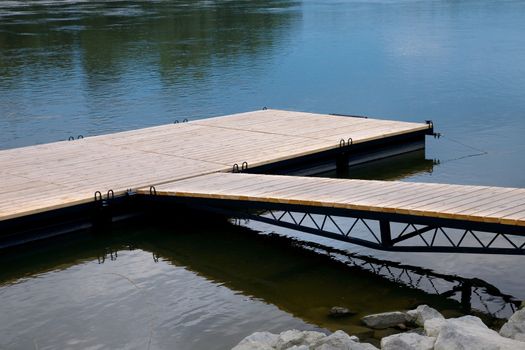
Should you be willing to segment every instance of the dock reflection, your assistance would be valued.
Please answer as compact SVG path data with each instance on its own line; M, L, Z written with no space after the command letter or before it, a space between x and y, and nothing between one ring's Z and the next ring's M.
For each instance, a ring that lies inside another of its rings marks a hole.
M420 304L430 304L449 317L473 312L490 325L517 309L519 300L503 293L496 287L481 280L441 274L422 268L366 257L314 243L295 240L276 235L263 235L244 227L202 217L201 221L205 223L188 227L169 222L152 224L148 222L127 223L99 235L86 234L75 238L67 238L37 246L30 250L14 250L0 257L0 263L11 268L0 271L0 288L28 278L36 278L47 272L58 272L83 263L95 261L103 265L127 258L121 251L137 250L149 252L153 261L187 269L208 280L259 301L263 301L317 326L333 330L340 329L363 336L371 336L371 331L361 325L360 318L366 314L412 308ZM332 306L344 306L356 313L352 316L340 319L328 316Z

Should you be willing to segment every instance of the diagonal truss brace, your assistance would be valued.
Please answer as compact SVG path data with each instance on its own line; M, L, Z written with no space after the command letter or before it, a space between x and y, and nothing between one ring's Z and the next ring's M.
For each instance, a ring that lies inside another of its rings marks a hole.
M512 255L525 255L525 231L523 227L494 223L478 222L466 220L357 210L310 205L301 205L286 203L264 202L202 198L186 198L151 196L151 200L177 203L189 208L208 211L235 218L249 219L358 245L374 249L389 251L447 253L503 254Z
M253 220L346 242L375 249L393 251L426 252L446 252L521 255L525 254L525 236L513 233L491 232L486 231L480 232L467 228L460 230L455 227L440 226L433 224L418 224L381 219L373 219L362 217L325 214L306 211L302 207L303 211L270 209L262 211L229 211L225 213L231 216ZM393 235L392 227L393 223L405 226L398 235ZM354 234L359 223L362 229L359 236ZM506 246L497 245L498 237ZM332 231L326 228L331 225ZM366 237L362 236L364 231ZM484 235L484 240L480 237ZM448 232L452 230L457 232Z

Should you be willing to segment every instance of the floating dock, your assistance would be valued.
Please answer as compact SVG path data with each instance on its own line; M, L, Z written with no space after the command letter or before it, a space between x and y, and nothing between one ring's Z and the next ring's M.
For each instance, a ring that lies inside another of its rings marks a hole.
M418 183L395 181L382 181L289 176L247 174L212 174L166 184L155 187L155 194L161 196L245 202L263 202L303 206L336 208L346 210L425 217L463 220L473 222L502 224L525 227L525 189L477 186L451 185L428 183ZM141 189L139 193L149 195L149 189Z
M374 248L388 250L446 252L524 254L525 189L398 182L316 178L274 175L296 173L305 167L321 169L367 161L424 147L424 136L433 133L433 123L412 123L357 117L272 110L263 110L188 122L181 122L155 127L8 150L0 151L0 228L4 237L31 231L52 221L67 221L71 212L99 208L107 214L106 208L113 202L130 200L165 202L239 216L239 209L248 211L242 216L253 219ZM354 227L362 221L370 234L369 240L354 234ZM377 221L376 229L364 220ZM462 231L447 234L444 228ZM394 233L397 224L403 230Z
M220 172L241 171L243 166L255 170L285 162L339 150L350 142L355 146L402 136L424 135L432 126L424 124L284 111L270 109L188 122L183 122L136 130L0 151L0 221L77 205L94 201L94 192L99 191L105 195L110 190L116 196L145 187Z

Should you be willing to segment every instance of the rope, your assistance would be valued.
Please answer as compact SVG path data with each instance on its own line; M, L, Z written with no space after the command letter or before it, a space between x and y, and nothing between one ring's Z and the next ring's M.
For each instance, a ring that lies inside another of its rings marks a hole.
M449 159L442 161L438 161L439 164L442 164L467 158L475 157L480 156L486 155L490 152L484 150L467 144L458 140L454 139L440 133L440 137L445 139L449 141L460 145L469 149L478 152L476 153L470 154Z

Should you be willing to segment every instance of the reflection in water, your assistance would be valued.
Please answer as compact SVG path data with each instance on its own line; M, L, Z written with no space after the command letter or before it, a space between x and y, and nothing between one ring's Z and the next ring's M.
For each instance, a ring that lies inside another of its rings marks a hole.
M26 344L30 336L35 337L41 346L62 347L74 340L77 347L98 344L140 347L150 343L156 348L205 348L211 341L218 349L230 346L250 332L263 329L277 331L295 327L306 329L325 328L332 330L342 329L366 338L378 335L360 324L360 318L366 314L396 309L407 309L422 303L430 304L451 317L471 310L469 303L489 324L499 317L509 314L517 303L512 297L501 293L494 287L482 281L438 274L431 271L365 257L323 246L270 235L259 235L247 229L222 222L211 221L208 226L193 228L165 224L131 223L109 232L93 236L85 235L26 250L14 251L1 257L0 264L11 267L0 272L0 292L4 301L0 318L2 324L16 315L17 322L0 330L0 338L7 347ZM343 319L328 317L329 308L336 305L347 307L357 314ZM53 339L42 339L43 334L57 334ZM467 286L473 293L466 293ZM47 322L56 318L59 322Z
M436 167L422 160L394 162L373 168L355 168L348 176L364 178L400 178L409 171L408 181L420 181L524 187L524 177L525 43L523 14L525 4L522 0L496 1L298 1L79 1L0 1L0 149L63 139L70 135L90 135L200 117L257 109L263 106L319 112L355 113L409 121L433 120L437 130L445 136L439 140L427 139L427 157L444 161ZM0 347L13 348L171 348L184 349L225 348L251 332L263 329L274 331L292 328L340 327L325 316L327 308L341 303L361 313L408 307L423 301L442 309L461 310L459 292L449 301L457 281L443 287L434 274L430 279L441 296L431 286L412 283L402 267L397 281L386 273L396 267L371 264L389 280L284 246L278 249L273 242L214 229L201 231L182 227L166 229L151 226L124 229L116 234L62 243L1 256ZM332 241L322 242L339 248L470 277L480 277L523 299L523 269L516 257L415 254L397 254L374 251ZM507 314L514 301L485 285L472 282L472 307L493 314ZM344 324L359 331L356 316ZM351 260L366 267L369 263L353 256ZM300 315L309 323L289 315Z
M151 239L162 241L161 245L168 248L179 241L169 239L165 241L166 236L179 236L180 227L170 230L142 225L132 228L130 224L113 234L73 236L46 246L33 247L30 253L24 249L0 256L1 265L11 267L0 271L2 303L0 317L0 347L54 349L66 348L203 349L224 349L230 347L247 334L261 328L273 331L280 331L289 328L320 329L259 300L247 297L190 269L177 261L174 252L164 258L146 249ZM194 239L203 232L196 230L180 234ZM194 251L185 251L190 256ZM181 230L192 230L187 227Z
M438 161L425 159L425 150L419 150L382 159L349 167L346 169L320 173L315 175L321 177L343 178L377 180L402 180L417 175L431 174L434 166Z
M249 1L238 0L234 1L204 1L200 2L174 1L151 2L147 1L66 2L16 2L0 3L0 127L6 131L0 149L61 139L70 134L91 134L167 122L175 118L190 117L187 106L194 106L192 117L209 116L210 112L204 110L206 95L216 88L256 78L272 56L285 42L299 15L294 1ZM239 61L251 63L256 69L250 67L237 65ZM25 127L27 135L14 132Z
M418 289L447 298L451 298L460 302L462 311L469 313L478 311L493 317L507 317L517 310L521 302L517 299L500 291L494 286L480 279L469 279L454 275L441 274L421 267L407 265L360 255L310 242L301 242L302 247L309 249L322 254L328 254L331 258L339 260L348 265L365 270L394 282L406 285L411 288Z

